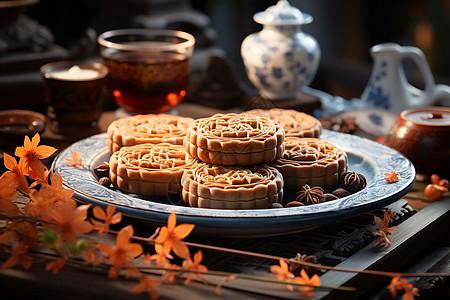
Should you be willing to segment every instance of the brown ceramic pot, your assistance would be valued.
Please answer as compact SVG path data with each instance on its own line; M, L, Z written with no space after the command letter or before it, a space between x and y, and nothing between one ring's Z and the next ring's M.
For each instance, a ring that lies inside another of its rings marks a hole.
M387 145L399 151L412 161L418 172L426 175L437 174L441 176L448 176L450 173L450 108L446 107L426 107L424 108L418 108L408 109L402 112L396 119L388 136Z

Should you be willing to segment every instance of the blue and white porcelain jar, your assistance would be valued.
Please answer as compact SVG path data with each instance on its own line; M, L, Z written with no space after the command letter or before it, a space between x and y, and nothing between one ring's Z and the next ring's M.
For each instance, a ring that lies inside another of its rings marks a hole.
M320 60L320 48L315 38L302 31L302 25L312 23L313 17L290 5L288 1L280 0L277 4L268 8L264 12L259 12L254 15L254 21L263 25L263 29L259 32L251 34L244 39L241 46L241 53L248 78L259 91L262 97L274 100L295 98L299 96L304 85L308 85L314 77Z

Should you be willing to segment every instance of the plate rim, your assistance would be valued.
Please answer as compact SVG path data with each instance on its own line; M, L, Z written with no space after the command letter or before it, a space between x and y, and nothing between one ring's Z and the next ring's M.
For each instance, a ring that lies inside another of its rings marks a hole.
M342 148L349 148L338 144L333 140L341 138L359 142L366 142L380 150L385 154L393 155L403 166L402 180L389 186L389 194L366 203L353 203L352 200L361 196L361 192L367 193L373 189L373 185L379 184L381 179L387 187L388 185L384 179L380 177L380 173L385 171L378 170L370 185L362 191L334 201L332 208L326 209L330 202L301 207L273 209L228 210L197 208L178 206L170 204L154 203L152 208L131 207L121 203L115 203L73 188L68 182L65 171L61 174L63 167L76 173L83 172L88 172L91 176L90 180L95 182L102 190L125 195L128 201L149 202L148 200L134 198L122 193L113 191L99 184L93 175L92 166L94 159L100 155L99 151L107 151L107 133L97 134L74 143L60 152L52 163L52 172L58 171L62 177L64 186L73 190L75 199L104 207L109 204L113 204L126 215L140 219L150 220L156 223L164 223L173 210L181 222L201 223L204 227L209 225L204 222L214 217L213 223L224 223L234 225L238 228L241 221L247 223L253 220L253 224L245 224L254 229L264 223L273 223L272 220L281 227L286 223L295 223L299 225L325 223L338 218L342 218L350 214L371 211L389 204L399 199L411 189L415 181L416 173L414 166L403 154L387 146L365 138L333 131L324 130L319 138L330 142ZM96 140L105 140L105 145L94 154L90 155L84 169L75 168L65 165L64 159L71 156L71 151L78 151L81 144ZM237 225L233 221L239 221ZM311 209L313 205L316 209Z

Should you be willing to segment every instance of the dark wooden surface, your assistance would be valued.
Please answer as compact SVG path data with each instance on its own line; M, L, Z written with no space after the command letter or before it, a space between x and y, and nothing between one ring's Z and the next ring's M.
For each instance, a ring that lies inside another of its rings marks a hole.
M45 259L35 261L30 271L26 271L20 268L8 269L0 269L0 281L1 299L149 299L146 293L138 295L132 294L131 289L137 284L137 280L121 278L116 281L108 278L105 270L88 270L74 266L68 266L62 269L59 274L55 275L45 270ZM391 248L381 248L374 244L368 245L340 264L338 267L378 269L388 271L398 271L411 261L415 261L422 251L433 251L434 243L444 236L449 234L450 210L450 196L448 192L445 197L422 208L413 216L398 226ZM221 279L208 275L204 275L212 285L205 285L197 282L193 282L186 286L181 282L175 285L164 284L156 288L164 299L298 299L298 292L292 293L287 291L284 285L246 280L241 279L227 283L222 289L221 297L215 294L215 284L219 283ZM343 294L326 290L317 290L314 299L347 299L356 298L368 292L379 284L378 278L359 274L335 272L331 271L324 274L321 278L322 284L333 286L358 286L358 293ZM194 104L185 104L178 106L178 114L196 118L209 116L219 111ZM56 135L46 130L41 143L54 146L61 150L76 140L77 136L70 138ZM100 120L100 128L104 131L111 122L122 115L117 111L110 111L103 114ZM409 200L417 203L424 199L420 191L423 185L406 196ZM50 255L44 252L37 254L43 257ZM285 245L279 244L280 253ZM104 237L94 236L90 237L104 239ZM268 278L273 276L267 273ZM380 288L384 289L385 285Z

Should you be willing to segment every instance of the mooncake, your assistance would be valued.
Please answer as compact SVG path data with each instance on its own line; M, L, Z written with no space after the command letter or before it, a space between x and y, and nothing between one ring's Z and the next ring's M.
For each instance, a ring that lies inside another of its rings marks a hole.
M221 209L245 209L268 208L271 203L278 203L282 201L283 195L283 179L280 173L275 169L264 164L249 166L224 166L205 163L199 163L189 169L185 170L181 180L182 190L182 197L185 203L191 207Z
M172 193L180 193L181 186L180 184L182 175L184 170L188 169L198 161L188 155L182 145L174 145L166 143L160 144L141 144L122 148L112 154L109 161L110 169L110 177L112 184L124 191L131 193L145 195L166 195Z
M280 157L284 149L284 130L280 125L266 118L253 115L230 113L228 114L217 114L212 117L197 119L187 131L184 145L188 154L204 162L221 165L250 165L270 162Z
M156 144L161 143L168 143L178 145L183 145L183 140L186 134L187 128L195 121L191 118L174 115L164 114L148 114L146 115L137 115L123 118L113 121L109 126L107 130L108 138L108 146L111 153L113 153L122 147L148 143Z
M315 138L306 138L286 137L284 142L285 146L285 150L282 156L270 164L282 173L285 184L285 188L298 190L303 186L307 184L310 186L319 186L323 188L328 188L337 186L340 174L346 172L348 167L348 161L347 154L342 150L336 146L328 142Z
M322 131L322 126L319 120L312 116L308 114L291 109L272 108L267 110L261 109L256 109L248 111L246 113L255 115L265 117L274 121L280 124L283 128L285 132L285 137L307 137L318 138Z

